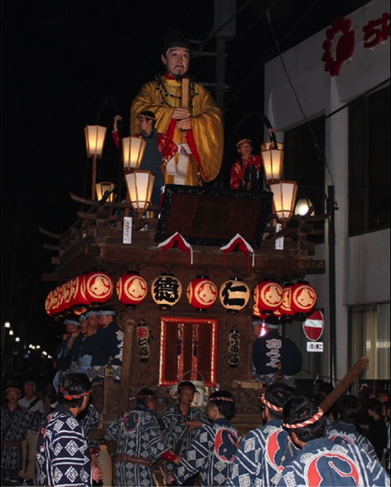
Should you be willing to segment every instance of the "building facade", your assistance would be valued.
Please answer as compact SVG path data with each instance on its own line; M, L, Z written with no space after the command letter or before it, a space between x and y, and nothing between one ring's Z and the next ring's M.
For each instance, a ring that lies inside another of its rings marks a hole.
M390 381L390 253L389 186L389 119L390 39L389 2L385 0L374 0L358 10L338 19L329 27L272 60L265 66L265 113L279 132L279 141L284 135L286 146L285 179L290 180L298 172L299 194L301 181L326 192L329 185L334 186L337 209L335 213L335 291L336 297L335 350L330 350L329 274L327 226L326 221L324 242L318 244L316 257L326 259L327 272L325 276L311 276L310 282L318 291L318 307L324 311L325 329L322 337L324 352L316 355L307 352L301 378L309 379L318 374L329 380L332 368L332 355L335 354L335 377L340 380L361 356L368 356L370 362L361 380ZM306 341L300 324L293 324L284 331L305 349ZM302 155L307 147L311 156ZM295 160L300 154L303 161Z

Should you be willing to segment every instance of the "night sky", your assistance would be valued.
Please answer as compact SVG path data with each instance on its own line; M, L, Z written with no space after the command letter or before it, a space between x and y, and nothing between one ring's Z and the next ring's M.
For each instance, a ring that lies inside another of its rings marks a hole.
M18 334L31 344L32 339L51 349L56 345L55 336L63 330L62 325L51 322L44 313L44 297L57 283L41 283L41 273L55 270L50 261L55 254L42 248L43 243L56 243L38 233L38 225L61 234L74 223L79 206L70 200L69 192L90 197L91 161L85 157L84 125L98 123L108 127L104 156L99 163L98 181L118 174L118 153L110 136L113 116L118 113L124 117L124 133L127 127L131 102L143 83L162 71L160 49L164 38L171 29L182 28L188 39L201 40L207 38L213 28L214 8L212 0L148 0L132 2L122 0L34 1L2 2L2 311L2 322L11 321ZM226 96L225 117L226 154L223 163L228 169L235 160L234 142L245 136L252 138L256 148L260 146L263 129L259 116L263 111L263 64L277 55L274 42L264 11L271 5L272 22L283 51L330 25L332 20L342 14L348 14L369 1L363 0L242 0L237 0L237 9L247 5L237 17L236 37L227 43L226 81L231 90ZM215 82L215 60L209 56L192 59L191 74L196 81ZM215 52L216 45L213 37L205 46L204 51ZM221 177L218 184L224 184L227 178ZM242 118L247 121L237 129Z

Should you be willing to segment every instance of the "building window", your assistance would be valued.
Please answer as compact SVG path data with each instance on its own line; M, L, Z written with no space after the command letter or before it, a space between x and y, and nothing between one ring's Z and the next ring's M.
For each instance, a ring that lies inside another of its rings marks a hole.
M389 228L390 224L390 209L389 205L390 187L389 177L390 151L389 145L390 119L389 110L390 94L389 87L365 97L360 98L349 106L349 237Z
M325 164L322 158L325 148L325 118L322 116L309 122L310 127L306 123L285 132L285 158L283 179L298 182L298 191L297 200L304 198L310 200L315 210L315 216L324 215L326 211L325 186ZM307 235L308 240L316 244L324 242L324 221L307 223L312 225L314 230ZM316 139L315 144L314 135Z
M370 360L362 375L361 379L374 380L390 380L390 303L386 304L381 304L354 306L349 309L349 320L351 343L351 366L358 362L362 356L366 356Z

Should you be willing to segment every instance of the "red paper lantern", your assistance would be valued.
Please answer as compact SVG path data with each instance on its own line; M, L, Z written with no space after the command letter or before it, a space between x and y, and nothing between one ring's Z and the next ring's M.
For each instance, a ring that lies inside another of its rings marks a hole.
M300 313L307 314L311 312L314 308L316 304L317 298L317 293L313 287L306 283L299 283L292 286L292 299L291 306L292 310L296 313Z
M144 278L136 273L131 273L120 277L117 283L116 289L119 301L129 307L133 308L142 303L145 299L147 295L148 285Z
M72 295L72 283L70 280L63 285L63 297L64 305L65 309L69 309L69 311L71 307Z
M283 288L283 297L282 302L278 310L282 315L287 315L292 316L296 313L292 310L292 286L286 286L284 287Z
M98 304L103 303L107 301L111 298L113 291L114 287L113 282L110 276L103 272L99 271L95 271L90 273L85 276L85 295L87 300L89 300L91 304Z
M158 304L161 309L165 310L176 304L179 300L182 294L182 285L178 279L171 273L167 272L168 273L164 273L153 281L151 287L151 292L153 300Z
M283 289L278 283L266 281L261 283L256 286L254 293L254 299L258 309L261 317L264 317L265 314L272 313L278 310L282 302L283 296Z
M191 306L198 310L205 310L210 308L215 302L217 298L218 294L218 290L216 284L207 277L209 276L200 276L188 283L187 292L187 297L189 302Z
M79 309L87 307L92 303L86 298L85 281L86 275L80 275L72 280L72 298L73 306Z
M62 313L65 308L64 303L64 289L63 285L61 285L57 287L58 294L57 295L57 305L56 314L58 314Z
M57 312L58 304L58 290L56 287L55 289L51 291L52 295L51 310L51 314L52 316L56 314Z
M53 313L52 309L53 303L53 295L52 291L50 291L45 301L45 309L46 313L50 316L52 316Z
M231 278L231 279L223 283L220 288L219 295L221 304L230 312L234 313L241 310L248 304L250 297L250 288L243 281L238 278Z

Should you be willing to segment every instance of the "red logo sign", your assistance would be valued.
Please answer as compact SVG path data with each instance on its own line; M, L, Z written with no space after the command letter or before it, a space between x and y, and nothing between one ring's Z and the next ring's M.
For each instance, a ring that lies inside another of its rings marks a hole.
M314 341L319 340L323 333L324 329L324 322L323 315L321 311L316 311L310 315L303 323L303 330L305 335L309 340Z
M327 39L323 44L323 47L325 51L322 58L325 64L325 72L329 71L331 76L339 76L341 67L344 63L351 58L354 52L355 44L355 33L352 29L352 21L342 16L333 21L331 28L327 29L326 33ZM333 51L335 51L335 57L333 57Z

